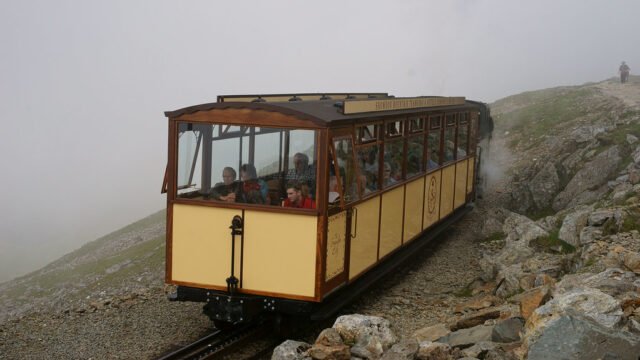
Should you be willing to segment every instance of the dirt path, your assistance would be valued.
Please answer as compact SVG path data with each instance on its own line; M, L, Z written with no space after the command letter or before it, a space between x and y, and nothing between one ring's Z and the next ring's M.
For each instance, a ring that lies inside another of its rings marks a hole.
M601 82L595 86L607 95L620 99L627 106L634 109L640 109L640 82L632 80L629 82L624 84L618 83L620 82L609 81Z

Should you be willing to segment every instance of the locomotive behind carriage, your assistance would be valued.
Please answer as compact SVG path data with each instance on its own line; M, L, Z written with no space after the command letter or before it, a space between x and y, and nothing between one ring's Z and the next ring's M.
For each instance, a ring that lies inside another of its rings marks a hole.
M482 103L459 97L423 97L397 98L384 93L241 95L219 96L216 103L204 104L165 113L168 118L168 164L163 190L167 193L166 282L178 286L171 300L204 302L204 311L219 327L271 316L280 319L301 316L315 318L325 317L403 261L471 209L476 195L476 181L480 155L479 140L489 134L493 126L488 108ZM313 206L287 207L288 192L294 191Z

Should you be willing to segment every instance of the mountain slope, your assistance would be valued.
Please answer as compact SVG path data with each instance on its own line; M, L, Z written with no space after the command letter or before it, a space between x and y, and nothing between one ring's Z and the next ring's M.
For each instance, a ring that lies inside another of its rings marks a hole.
M164 276L165 230L166 212L163 210L87 244L55 261L39 270L0 285L0 322L10 317L19 315L29 310L46 311L64 311L81 307L89 302L124 294L151 286L162 286Z
M524 93L496 101L492 106L497 129L503 132L500 136L505 143L505 149L513 158L513 165L510 170L513 182L511 209L536 218L573 206L592 202L609 191L605 183L628 171L635 145L626 139L640 138L640 78L633 76L629 84L619 85L615 79L572 87L564 87Z

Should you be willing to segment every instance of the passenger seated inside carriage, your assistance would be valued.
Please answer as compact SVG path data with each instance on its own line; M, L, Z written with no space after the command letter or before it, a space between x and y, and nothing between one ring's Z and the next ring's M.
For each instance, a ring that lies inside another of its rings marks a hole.
M287 185L287 198L283 202L283 207L313 209L317 208L315 202L310 198L304 195L300 183L294 182Z
M210 191L208 198L215 200L227 202L235 202L239 192L241 183L235 180L237 175L235 170L231 167L224 167L222 174L223 182L217 183Z
M236 200L239 202L253 204L269 204L268 193L268 187L264 180L258 178L255 166L248 163L241 166L241 177L242 183L240 197Z
M289 169L284 179L288 182L298 182L302 187L305 196L313 199L315 197L316 185L315 187L316 179L315 167L309 164L309 158L306 154L298 152L293 156L294 169Z

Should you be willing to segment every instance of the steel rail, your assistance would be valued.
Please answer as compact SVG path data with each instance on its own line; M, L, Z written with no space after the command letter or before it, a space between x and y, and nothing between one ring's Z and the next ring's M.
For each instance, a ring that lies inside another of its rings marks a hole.
M201 338L196 341L159 358L156 360L176 360L199 359L207 359L224 351L248 337L258 332L261 328L258 324L251 323L233 329L229 331L216 330L212 333Z

